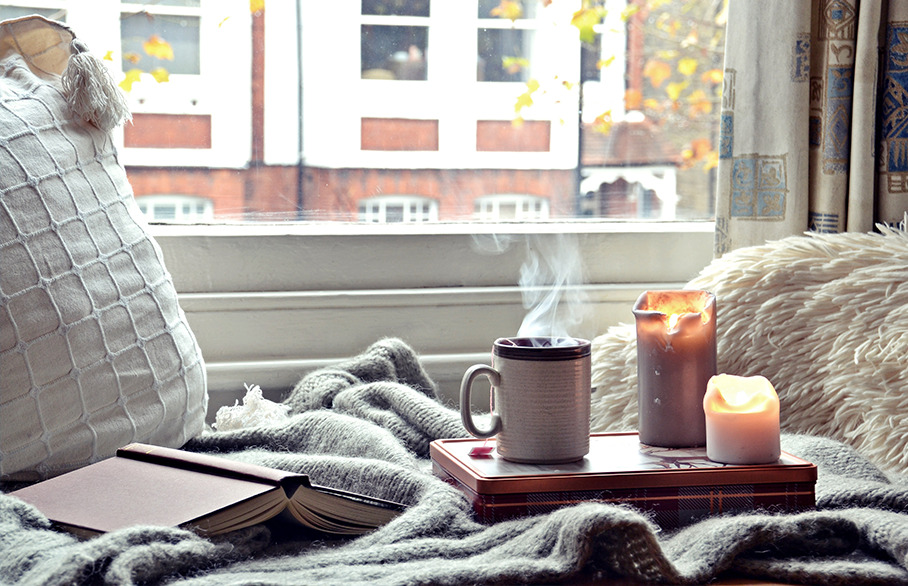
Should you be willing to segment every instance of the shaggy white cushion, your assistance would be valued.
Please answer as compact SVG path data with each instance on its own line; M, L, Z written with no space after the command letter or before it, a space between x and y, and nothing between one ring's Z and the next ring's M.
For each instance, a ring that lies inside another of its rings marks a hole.
M72 58L73 34L63 26L40 19L0 22L0 478L32 480L54 475L112 455L117 448L134 441L178 447L203 430L207 405L206 377L201 353L178 302L170 275L165 270L160 249L146 231L123 168L119 164L110 133L87 123L112 119L101 109L106 99L91 87L99 70L82 55L81 79L63 76L74 83L73 93L65 91L60 75ZM72 104L78 103L79 116L73 115Z
M686 288L711 290L717 297L718 371L745 376L761 374L771 381L780 395L782 430L829 436L849 443L880 466L891 471L908 472L908 235L903 231L880 226L881 233L809 234L737 250L711 262ZM621 324L593 340L593 429L598 431L637 428L635 328L633 324Z

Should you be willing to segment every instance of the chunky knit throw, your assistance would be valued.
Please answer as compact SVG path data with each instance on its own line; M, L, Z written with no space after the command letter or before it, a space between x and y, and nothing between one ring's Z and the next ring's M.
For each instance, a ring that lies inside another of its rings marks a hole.
M391 339L380 341L349 362L307 375L290 393L285 402L293 414L285 424L206 434L188 444L187 449L308 473L313 481L405 502L410 509L389 524L357 539L329 539L324 536L257 526L216 539L206 539L180 529L136 527L81 541L53 529L33 507L0 493L0 583L18 585L163 583L222 586L233 584L391 584L568 583L577 578L622 577L652 582L703 583L728 570L756 577L819 584L908 584L908 479L888 477L847 446L834 440L800 435L785 436L783 448L818 464L817 511L789 515L747 514L714 517L670 534L662 533L645 515L626 507L597 503L574 506L545 515L484 526L472 520L466 498L431 474L427 450L432 439L465 436L458 413L441 404L415 353L403 342Z

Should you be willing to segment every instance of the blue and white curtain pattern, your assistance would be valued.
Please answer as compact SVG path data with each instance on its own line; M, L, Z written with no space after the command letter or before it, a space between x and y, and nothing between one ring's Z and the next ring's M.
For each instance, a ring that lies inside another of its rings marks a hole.
M740 247L810 231L822 232L871 231L876 222L901 222L908 207L908 0L729 0L716 203L716 257Z

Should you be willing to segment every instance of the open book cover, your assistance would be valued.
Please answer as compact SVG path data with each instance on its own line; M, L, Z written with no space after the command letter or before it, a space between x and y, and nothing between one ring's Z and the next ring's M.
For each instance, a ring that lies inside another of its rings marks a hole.
M705 447L676 449L654 447L641 444L637 432L591 434L589 454L577 462L553 465L543 465L508 462L495 453L495 440L467 439L436 440L429 445L435 474L462 491L470 499L477 520L488 522L547 512L561 507L590 501L629 504L650 513L662 528L676 528L709 515L732 511L773 510L790 512L813 508L815 500L816 465L783 451L778 462L760 465L728 465L707 459Z
M390 521L403 510L404 505L370 497L311 484L307 476L214 456L143 444L133 443L118 450L116 456L11 493L36 507L59 527L85 537L135 525L149 525L183 527L207 535L226 533L281 516L321 532L344 535L362 534Z

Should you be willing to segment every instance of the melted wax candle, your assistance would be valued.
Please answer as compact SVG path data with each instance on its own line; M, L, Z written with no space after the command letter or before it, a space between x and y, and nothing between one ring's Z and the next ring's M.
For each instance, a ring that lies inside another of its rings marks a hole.
M762 376L743 377L721 374L710 378L703 402L706 424L707 457L713 461L730 464L760 464L776 462L780 456L780 406L778 396L771 383Z
M648 445L673 448L703 446L706 442L705 421L702 403L708 381L716 372L716 300L714 295L706 291L687 290L645 292L639 297L633 309L636 321L637 343L638 399L639 432L640 442Z

